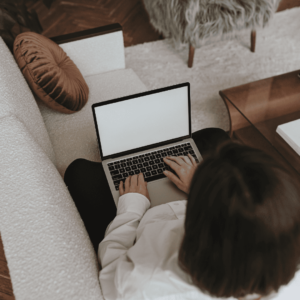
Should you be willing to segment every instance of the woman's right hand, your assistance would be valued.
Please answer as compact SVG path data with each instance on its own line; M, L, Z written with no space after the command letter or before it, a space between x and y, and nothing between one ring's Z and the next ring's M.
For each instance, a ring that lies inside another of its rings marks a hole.
M188 157L186 156L172 157L166 157L164 158L164 162L168 165L176 172L177 176L173 174L173 173L169 171L165 171L163 172L165 176L171 180L179 189L188 194L189 194L191 182L194 174L197 167L197 164L194 158L189 154L188 153Z

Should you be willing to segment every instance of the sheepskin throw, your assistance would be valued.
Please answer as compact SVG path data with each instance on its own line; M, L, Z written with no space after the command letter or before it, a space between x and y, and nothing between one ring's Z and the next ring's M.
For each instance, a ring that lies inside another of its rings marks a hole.
M263 27L267 24L278 7L280 0L144 0L145 7L149 15L151 24L161 33L168 38L172 38L177 46L188 43L197 48L212 41L226 39L233 37L235 31L246 29L254 29Z

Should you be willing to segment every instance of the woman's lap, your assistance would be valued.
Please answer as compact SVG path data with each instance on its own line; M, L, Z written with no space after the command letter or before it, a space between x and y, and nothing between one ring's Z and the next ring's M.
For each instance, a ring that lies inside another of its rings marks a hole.
M65 173L64 179L66 184L88 232L96 252L100 242L104 237L106 228L116 215L116 207L101 163L93 162L83 159L77 159L69 165ZM207 128L193 133L192 136L202 156L204 156L215 148L224 141L229 139L228 135L221 129L213 128Z
M116 215L116 206L110 191L108 183L101 163L93 162L83 159L77 159L69 165L65 173L64 180L67 186L77 208L84 223L95 250L97 251L99 243L104 237L105 231L108 224L113 220Z

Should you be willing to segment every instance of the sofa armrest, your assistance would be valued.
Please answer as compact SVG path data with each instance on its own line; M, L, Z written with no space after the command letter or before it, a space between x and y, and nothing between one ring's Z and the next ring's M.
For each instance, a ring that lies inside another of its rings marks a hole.
M55 167L18 118L12 114L0 119L1 134L0 139L0 152L1 156L0 165L0 229L14 294L17 300L56 300L60 299L69 300L103 300L99 279L99 269L96 255L83 222L63 180Z
M123 34L121 25L116 23L109 25L73 33L50 38L62 48L78 67L84 77L125 68L125 58Z

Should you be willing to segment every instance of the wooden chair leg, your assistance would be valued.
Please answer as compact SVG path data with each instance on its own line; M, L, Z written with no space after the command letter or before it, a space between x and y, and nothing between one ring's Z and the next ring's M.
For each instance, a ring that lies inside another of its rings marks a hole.
M257 31L253 30L251 32L251 51L254 52L255 52L256 40L256 32Z
M193 65L193 62L195 49L190 43L189 48L189 55L188 62L188 66L190 69Z

